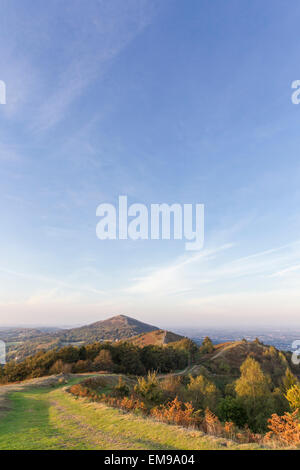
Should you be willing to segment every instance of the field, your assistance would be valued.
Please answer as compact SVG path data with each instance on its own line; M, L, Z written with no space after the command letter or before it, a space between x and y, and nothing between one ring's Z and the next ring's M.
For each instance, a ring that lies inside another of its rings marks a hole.
M131 414L125 414L118 410L101 404L89 402L85 399L76 399L65 391L66 387L83 379L73 376L65 383L59 383L58 378L47 378L30 381L25 384L17 384L0 387L0 450L27 449L25 450L52 449L68 449L72 450L87 449L104 449L108 450L125 449L175 450L182 449L188 450L213 449L255 449L260 447L253 444L239 445L225 439L220 439L207 436L199 431L189 430L176 426L169 425Z

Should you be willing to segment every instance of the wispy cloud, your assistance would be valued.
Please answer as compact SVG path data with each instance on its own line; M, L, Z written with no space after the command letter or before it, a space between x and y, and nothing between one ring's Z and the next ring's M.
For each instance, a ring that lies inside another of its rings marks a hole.
M136 279L134 284L124 291L133 294L143 294L160 293L168 294L188 291L191 287L187 281L191 270L193 270L203 262L214 258L220 252L232 248L233 244L226 244L213 249L207 249L195 254L188 256L180 257L168 266L155 270L149 275L140 279Z
M133 285L126 289L127 293L133 294L154 295L152 294L166 295L182 293L184 295L200 292L205 295L206 285L215 285L220 292L220 285L234 279L240 282L246 281L249 290L260 284L262 279L266 279L290 272L294 272L300 269L300 265L294 266L295 259L300 259L300 241L296 241L288 244L255 253L247 256L234 258L226 262L221 255L223 251L231 249L231 258L234 257L234 244L229 243L213 249L208 249L197 254L180 258L169 265L158 269L154 269L151 274L144 277L135 279Z
M82 3L80 3L80 16L72 15L72 28L77 29L78 33L74 38L73 42L69 43L66 58L67 62L63 65L63 69L59 71L46 101L42 104L33 121L33 128L40 131L46 130L54 126L63 119L73 102L80 97L91 83L102 78L111 63L149 23L153 14L153 2L141 0L127 0L126 2L117 0L113 2L106 2L98 1L88 6L82 16ZM80 42L77 40L80 35Z

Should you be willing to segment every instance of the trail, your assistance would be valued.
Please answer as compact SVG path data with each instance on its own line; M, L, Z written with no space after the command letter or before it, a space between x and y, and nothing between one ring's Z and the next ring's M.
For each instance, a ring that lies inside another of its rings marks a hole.
M240 445L223 438L216 438L209 436L198 430L191 430L153 420L149 417L137 416L132 413L125 413L120 410L82 398L77 399L68 392L66 385L61 384L61 376L33 380L20 384L13 384L0 387L0 406L9 404L0 415L0 450L45 450L49 449L92 450L100 449L105 450L136 450L140 449L159 450L177 450L184 449L188 450L229 449L250 449L259 446L249 445ZM68 386L82 380L82 375L71 375L68 380ZM193 365L171 375L181 375L193 371Z

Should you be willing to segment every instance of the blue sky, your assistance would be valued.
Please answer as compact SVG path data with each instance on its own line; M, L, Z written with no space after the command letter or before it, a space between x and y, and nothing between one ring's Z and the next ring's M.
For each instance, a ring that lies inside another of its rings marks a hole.
M7 85L7 105L0 105L0 192L1 196L0 265L0 325L25 324L64 325L83 324L121 313L164 326L235 326L278 325L286 329L299 324L300 290L300 160L300 106L291 104L292 82L300 78L299 56L300 46L299 30L300 6L299 1L259 0L163 0L64 0L1 0L0 31L0 77ZM121 194L127 195L130 203L205 203L205 243L202 252L185 252L184 241L101 241L96 238L96 207L103 202L116 203Z

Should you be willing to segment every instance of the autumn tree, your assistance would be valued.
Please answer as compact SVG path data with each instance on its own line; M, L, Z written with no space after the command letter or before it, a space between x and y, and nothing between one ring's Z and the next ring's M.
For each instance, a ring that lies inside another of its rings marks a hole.
M200 348L200 353L206 354L207 353L212 353L214 351L214 347L212 342L210 338L209 337L205 337L203 341L202 346Z
M190 376L190 382L187 386L187 399L192 402L194 407L197 409L204 409L208 408L211 410L215 410L219 396L219 392L215 384L202 375L198 375L200 376L194 377Z
M154 372L148 372L148 377L142 377L138 378L138 383L135 385L134 390L137 395L144 400L151 403L160 403L162 395L162 391L160 387L159 382L157 378L157 374Z
M292 410L300 410L300 388L299 384L295 384L287 391L286 396L286 397Z
M284 376L282 380L282 381L284 392L287 392L292 386L296 385L298 381L294 374L291 372L290 368L287 368Z
M109 350L106 349L102 349L94 361L94 364L97 370L110 370L113 368L114 364L112 360L111 354Z
M248 423L252 430L257 431L263 430L267 423L267 418L270 416L272 408L272 398L269 379L265 376L258 362L251 357L248 357L241 366L241 376L236 382L235 388L236 394L240 402L247 412L248 419Z

